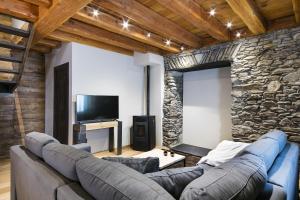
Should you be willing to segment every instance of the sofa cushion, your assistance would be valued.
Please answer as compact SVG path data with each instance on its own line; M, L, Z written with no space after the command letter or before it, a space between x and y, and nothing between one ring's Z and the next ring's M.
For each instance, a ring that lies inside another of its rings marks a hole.
M277 141L279 146L279 152L281 152L284 148L287 142L287 135L282 131L278 130L274 130L269 132L268 133L263 135L263 136L260 137L260 139L265 138L269 138L273 139Z
M170 200L174 198L158 184L152 180L148 178L142 174L122 164L92 157L89 157L84 159L79 160L76 164L76 170L81 184L84 189L92 196L96 199L101 200L120 200L118 199L127 200L154 200L152 199L161 200Z
M147 177L153 180L159 184L171 194L175 199L179 199L180 196L185 187L192 181L199 177L203 174L203 169L200 167L185 167L181 168L167 169L157 172L145 174Z
M116 162L121 163L139 172L144 174L146 173L150 173L159 171L159 158L155 157L139 158L134 158L116 157L104 157L101 159L107 160L112 162Z
M286 193L282 187L268 183L266 183L263 190L259 195L257 199L258 200L286 200L287 198Z
M299 148L298 144L292 143L287 143L284 149L278 156L274 162L273 165L268 172L268 181L273 184L282 187L286 192L287 196L286 200L291 200L295 199L295 196L298 195L298 164L299 152Z
M227 200L227 199L244 200L245 199L254 200L262 190L266 182L267 177L265 165L261 158L251 154L247 154L242 156L234 158L228 162L221 165L213 168L207 171L199 178L193 181L188 185L187 185L182 194L180 200L197 200L199 199L204 200Z
M78 181L78 178L76 172L76 164L79 160L93 155L85 151L76 149L73 147L57 143L50 143L43 148L43 157L46 163L48 164L60 173L66 177L74 181Z
M43 133L36 132L32 132L25 135L25 147L34 154L39 157L42 158L42 150L44 146L50 143L59 143L59 141L54 138L53 137Z
M277 141L273 139L269 138L262 138L260 139L248 146L244 149L243 154L252 154L261 157L262 159L265 163L267 170L269 170L279 153L279 146Z

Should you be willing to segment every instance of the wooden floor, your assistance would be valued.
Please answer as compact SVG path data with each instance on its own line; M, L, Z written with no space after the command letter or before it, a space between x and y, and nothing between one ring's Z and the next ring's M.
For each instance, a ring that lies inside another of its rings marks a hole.
M0 200L10 200L10 160L8 159L4 159L0 160ZM124 147L121 155L127 157L136 155L142 152L132 150L130 147ZM94 154L95 156L101 158L99 157L112 156L117 156L112 152L104 151L102 152L96 153Z

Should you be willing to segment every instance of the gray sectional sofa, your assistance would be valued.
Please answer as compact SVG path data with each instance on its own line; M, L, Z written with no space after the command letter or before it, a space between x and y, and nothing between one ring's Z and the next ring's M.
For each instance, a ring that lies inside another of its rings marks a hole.
M118 200L172 200L175 198L156 182L144 175L122 164L97 158L88 152L69 146L60 144L56 139L44 134L30 133L25 136L25 147L19 145L11 147L11 200L81 200L85 199ZM299 154L298 145L287 141L286 135L279 131L273 131L263 136L257 141L247 147L241 154L229 161L217 167L211 167L202 163L204 171L203 175L189 183L185 188L180 197L181 200L244 199L298 200L298 158ZM89 150L84 145L82 149Z

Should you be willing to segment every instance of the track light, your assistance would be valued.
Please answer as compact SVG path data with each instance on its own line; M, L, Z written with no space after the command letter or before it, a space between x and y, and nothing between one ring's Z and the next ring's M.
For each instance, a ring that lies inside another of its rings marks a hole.
M166 45L169 46L170 46L171 42L171 40L167 39L165 42Z
M121 24L123 28L123 29L127 29L128 31L129 25L129 20L123 20L122 24Z
M98 17L100 13L99 10L95 9L93 9L92 14L94 17Z
M232 22L230 21L231 22L227 22L226 26L228 29L232 28Z
M210 16L215 16L216 12L216 9L214 8L210 10L209 13Z

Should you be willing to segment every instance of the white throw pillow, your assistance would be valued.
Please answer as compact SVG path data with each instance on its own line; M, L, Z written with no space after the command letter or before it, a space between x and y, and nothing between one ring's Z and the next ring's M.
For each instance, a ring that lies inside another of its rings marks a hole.
M247 146L249 145L248 143L236 142L225 140L222 141L222 142L218 144L216 148L210 151L207 155L207 156L201 158L200 160L197 164L205 163L214 166L219 166L219 165L228 161L233 158L239 153Z

